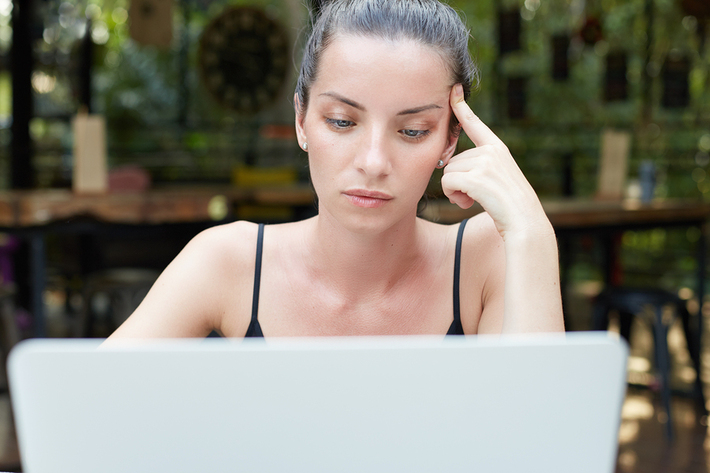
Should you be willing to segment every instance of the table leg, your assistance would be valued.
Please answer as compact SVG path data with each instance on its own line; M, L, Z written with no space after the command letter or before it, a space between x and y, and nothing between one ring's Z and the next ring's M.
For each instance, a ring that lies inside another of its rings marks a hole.
M30 249L31 292L30 294L31 310L33 318L34 332L35 337L39 338L46 337L46 322L44 312L44 307L43 294L46 284L46 258L45 239L42 232L34 232L29 235Z
M623 285L623 269L621 263L621 248L623 231L619 230L605 234L601 237L603 256L603 272L605 287L617 287Z

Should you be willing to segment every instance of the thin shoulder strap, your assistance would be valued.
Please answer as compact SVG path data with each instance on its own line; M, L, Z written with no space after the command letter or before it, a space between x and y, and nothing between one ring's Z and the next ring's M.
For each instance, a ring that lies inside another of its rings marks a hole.
M460 333L463 333L460 316L460 282L461 250L464 231L468 219L465 219L460 223L457 236L455 251L454 278L453 291L453 298L454 320L452 327L461 330Z
M256 253L252 303L251 320L245 336L250 337L259 337L263 336L258 320L258 313L261 273L263 246L264 223L260 223L258 229L257 244Z

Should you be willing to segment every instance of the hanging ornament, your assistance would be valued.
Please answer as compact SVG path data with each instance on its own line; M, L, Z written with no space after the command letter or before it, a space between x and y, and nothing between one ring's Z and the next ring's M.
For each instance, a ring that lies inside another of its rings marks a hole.
M627 100L628 96L627 61L627 54L623 51L615 51L606 55L606 68L604 82L604 99L608 102Z
M129 10L130 37L137 42L146 45L152 45L164 48L169 48L172 42L173 30L172 24L173 12L172 13L173 0L132 0Z
M601 21L596 17L591 16L586 18L585 22L580 32L580 36L584 43L589 46L593 46L594 45L603 38Z
M552 52L553 56L552 61L552 78L557 81L563 81L568 79L569 75L569 57L570 37L566 34L559 34L552 37Z
M527 82L527 78L522 76L516 76L514 77L509 77L507 81L506 93L507 103L507 117L514 120L521 120L527 118L527 95L526 90Z
M663 92L662 97L662 105L666 108L683 108L688 106L690 97L689 86L690 60L685 56L679 55L666 58L662 71Z
M704 20L710 19L710 0L681 0L681 7L687 15L691 15L696 17L699 21Z
M694 17L697 21L697 33L699 40L699 50L700 56L704 56L704 51L708 24L710 24L710 0L681 0L681 7L686 14Z
M498 11L498 42L500 56L507 53L517 51L521 49L521 18L519 8L507 11Z

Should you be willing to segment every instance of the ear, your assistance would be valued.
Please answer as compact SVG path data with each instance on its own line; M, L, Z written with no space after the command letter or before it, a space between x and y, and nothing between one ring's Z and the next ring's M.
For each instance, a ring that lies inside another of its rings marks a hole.
M307 142L306 135L304 129L304 124L305 114L301 113L302 108L300 102L297 92L294 96L295 122L295 127L298 143L301 147L303 143Z
M457 146L459 135L460 134L451 132L448 135L447 141L441 157L445 165L449 163L448 162L454 154Z

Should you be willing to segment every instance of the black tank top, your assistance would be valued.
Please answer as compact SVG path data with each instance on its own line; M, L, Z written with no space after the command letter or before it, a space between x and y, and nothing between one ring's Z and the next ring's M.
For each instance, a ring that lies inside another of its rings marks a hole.
M261 268L263 248L263 240L264 224L259 224L257 241L254 283L252 306L251 319L250 324L244 337L264 337L263 333L258 320L259 290L260 290ZM460 317L460 300L459 296L460 274L460 264L462 240L463 234L468 218L460 223L457 236L455 252L453 292L453 320L446 335L464 335Z

